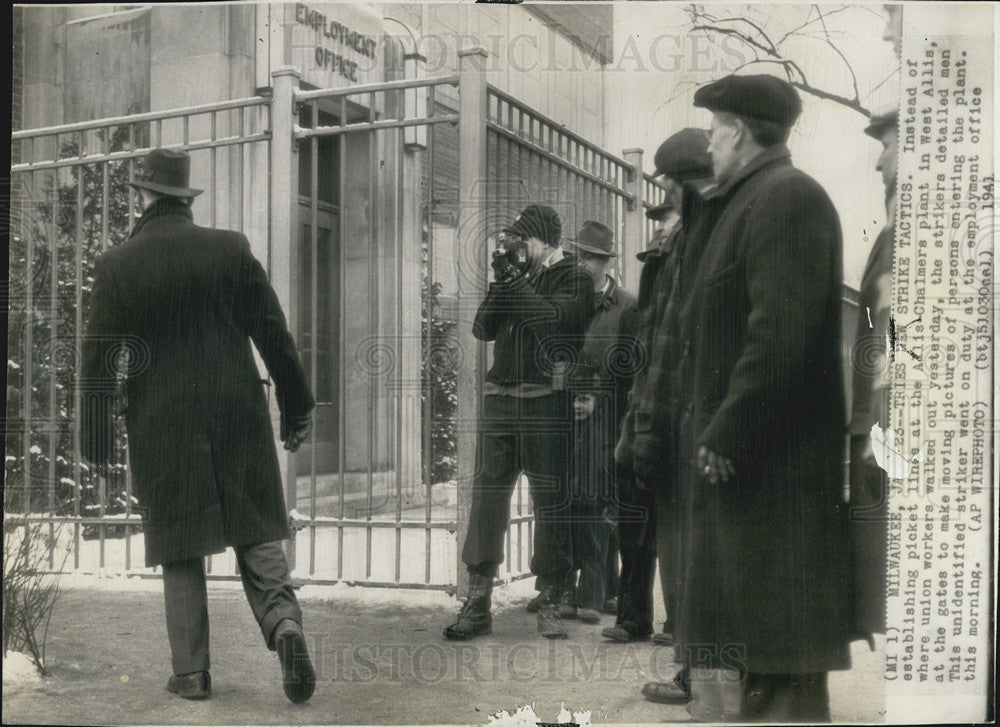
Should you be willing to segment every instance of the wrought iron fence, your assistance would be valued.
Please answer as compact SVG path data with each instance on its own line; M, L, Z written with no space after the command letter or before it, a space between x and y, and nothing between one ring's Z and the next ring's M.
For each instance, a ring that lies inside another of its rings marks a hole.
M192 152L192 184L207 190L194 204L196 222L243 231L268 271L297 340L318 404L311 438L299 453L282 458L287 505L296 535L287 545L294 577L310 582L440 589L461 588L464 571L458 556L468 517L476 422L486 348L471 337L471 317L485 286L487 231L501 228L528 200L550 203L562 212L570 235L588 218L604 222L617 233L622 285L635 288L639 253L653 231L643 213L664 199L665 188L643 173L641 150L616 157L492 86L465 64L458 76L390 82L338 90L301 88L295 71L276 71L272 96L15 132L10 234L9 339L5 519L41 521L71 556L68 566L82 572L106 569L151 576L143 567L141 525L130 481L124 429L118 431L117 464L105 478L81 460L77 419L81 390L75 375L96 256L128 237L136 211L135 162L154 147L184 148ZM526 577L532 546L530 499L523 484L516 489L507 540L505 578ZM235 580L237 567L231 554L209 558L210 578Z
M444 111L439 103L439 90L458 86L455 76L383 83L344 89L292 90L298 123L293 127L299 173L294 180L299 232L296 293L300 351L318 403L309 442L290 465L294 473L287 490L293 527L299 530L290 550L299 576L315 583L349 582L375 586L449 589L454 584L456 512L449 483L434 480L435 447L429 436L440 419L434 405L443 377L455 365L425 250L430 242L427 220L434 203L434 183L420 185L426 157L433 158L436 127L457 124L458 115Z
M269 106L266 99L254 97L201 106L14 132L10 233L9 341L4 504L5 522L43 521L50 535L49 565L54 568L56 547L69 549L74 570L118 569L128 571L142 567L142 539L133 537L141 528L127 462L127 443L123 425L119 424L115 463L104 477L81 459L79 441L81 386L76 376L96 257L129 236L136 211L136 193L129 185L135 178L137 161L153 147L185 148L193 154L196 179L209 192L196 208L211 223L245 231L266 253L266 237L255 223L253 195L268 189L252 190L243 180L266 177L268 164ZM108 548L109 539L121 547Z

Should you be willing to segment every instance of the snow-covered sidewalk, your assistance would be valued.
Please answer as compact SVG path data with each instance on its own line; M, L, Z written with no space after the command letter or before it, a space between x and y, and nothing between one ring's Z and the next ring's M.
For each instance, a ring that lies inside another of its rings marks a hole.
M570 639L552 642L537 637L534 617L522 609L531 585L523 582L498 594L493 635L463 643L445 641L440 632L453 618L458 604L444 594L381 590L350 592L347 587L301 593L304 622L320 681L314 698L305 706L290 705L283 696L277 658L267 651L241 591L215 587L210 592L213 698L204 702L187 702L164 690L170 667L160 588L142 581L142 590L72 588L56 603L47 653L52 676L36 683L4 684L4 723L97 724L486 724L492 716L530 706L541 720L555 722L563 708L578 714L590 711L593 724L682 722L690 719L683 707L657 705L643 700L638 693L645 680L670 678L677 667L671 663L671 650L646 643L622 645L602 641L599 630L613 619L594 627L567 621ZM855 670L830 675L834 721L876 720L882 678L875 658L860 641L855 644Z

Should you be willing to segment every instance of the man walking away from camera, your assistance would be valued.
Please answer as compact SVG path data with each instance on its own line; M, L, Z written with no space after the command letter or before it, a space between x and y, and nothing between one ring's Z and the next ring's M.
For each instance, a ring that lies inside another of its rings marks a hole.
M561 247L562 224L558 214L549 206L534 204L525 208L505 231L505 248L494 251L492 266L495 278L476 314L473 331L478 340L494 341L494 364L487 373L479 426L469 526L461 556L469 571L469 594L454 623L445 629L445 638L463 640L492 632L491 598L493 583L504 557L503 544L509 520L510 499L520 473L527 475L535 517L534 549L531 564L539 594L528 607L537 610L539 634L547 638L565 638L567 633L558 616L558 605L572 568L567 477L572 419L571 404L565 382L566 369L578 352L593 305L593 284L588 274Z
M80 442L85 458L102 468L110 462L114 444L112 405L117 383L116 354L123 341L135 351L124 381L130 465L138 504L144 510L145 565L162 567L166 616L173 671L166 688L190 700L211 695L208 615L204 557L234 546L245 592L268 648L279 653L286 696L293 702L308 701L315 687L315 674L309 659L301 625L302 618L279 541L290 536L267 397L250 347L253 341L275 383L285 450L296 451L309 432L314 401L276 296L243 234L195 226L190 203L202 190L189 188L190 156L184 152L156 148L145 158L143 174L133 185L141 195L144 211L128 240L104 253L97 261L84 344L81 383L84 393Z

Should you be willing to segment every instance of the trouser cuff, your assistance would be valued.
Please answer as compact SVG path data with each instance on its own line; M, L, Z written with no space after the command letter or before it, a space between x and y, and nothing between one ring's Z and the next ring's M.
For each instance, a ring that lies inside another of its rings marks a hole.
M261 621L260 626L268 649L272 651L276 651L276 646L274 642L274 632L277 626L282 620L289 619L297 623L301 628L301 613L287 612L283 609L274 609L265 615Z
M484 562L474 565L468 565L467 568L469 574L494 579L498 576L499 570L499 564L491 562Z

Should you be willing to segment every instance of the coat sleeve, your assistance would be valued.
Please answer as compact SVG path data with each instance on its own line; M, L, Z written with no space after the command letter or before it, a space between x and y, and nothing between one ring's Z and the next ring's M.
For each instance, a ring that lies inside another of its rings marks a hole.
M831 268L839 263L840 229L837 214L825 192L814 182L796 175L777 180L758 213L751 216L746 230L745 273L749 306L744 344L729 379L726 396L697 443L738 463L757 445L753 435L772 429L776 418L786 416L785 400L790 391L801 391L809 376L807 369L822 337L841 333L822 329L834 279L839 281L842 273Z
M289 331L276 294L268 280L262 266L252 253L247 239L241 235L241 244L243 281L236 303L238 307L237 317L241 320L245 331L257 348L275 384L276 397L284 424L290 427L314 408L315 404L295 343Z
M115 351L123 336L120 305L112 275L100 257L95 266L94 282L81 353L81 366L78 383L81 392L80 437L81 455L90 463L101 466L111 463L114 447L113 403L117 380L115 362Z
M478 340L487 341L494 341L510 311L504 308L504 286L497 283L490 283L486 296L477 311L473 325L473 334Z
M620 322L617 357L614 374L615 378L615 419L616 432L620 426L628 405L629 393L636 375L642 367L645 352L640 349L639 334L641 326L641 319L638 304L634 303L623 313Z
M531 330L542 345L560 349L567 343L578 349L581 344L594 308L594 297L593 280L584 269L574 265L561 279L558 285L546 295L540 295L526 281L520 280L509 286L504 286L504 305L515 319Z

